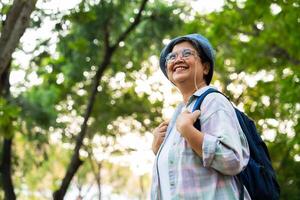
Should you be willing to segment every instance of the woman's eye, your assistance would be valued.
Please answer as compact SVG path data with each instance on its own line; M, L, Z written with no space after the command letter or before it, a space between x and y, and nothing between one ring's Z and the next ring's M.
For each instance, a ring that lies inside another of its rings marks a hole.
M190 57L188 56L192 55L191 51L184 51L183 53L183 57Z
M176 56L175 54L171 54L168 56L168 60L173 60L177 57Z

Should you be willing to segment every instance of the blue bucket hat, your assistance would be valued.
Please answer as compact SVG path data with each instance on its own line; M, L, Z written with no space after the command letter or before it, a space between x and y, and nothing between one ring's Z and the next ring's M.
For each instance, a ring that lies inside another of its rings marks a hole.
M189 34L184 36L180 36L171 40L163 49L161 52L160 57L160 67L165 76L168 78L166 70L166 57L172 50L175 45L181 42L186 41L190 41L197 45L199 49L201 49L204 54L203 56L207 57L210 64L210 67L208 75L206 75L205 80L208 86L210 83L213 75L214 63L214 51L208 39L203 36L199 34Z

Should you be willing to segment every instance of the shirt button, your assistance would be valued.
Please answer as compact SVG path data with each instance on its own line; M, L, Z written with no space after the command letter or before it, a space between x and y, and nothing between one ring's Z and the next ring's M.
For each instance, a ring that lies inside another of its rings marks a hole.
M171 160L170 163L171 164L173 164L175 162Z

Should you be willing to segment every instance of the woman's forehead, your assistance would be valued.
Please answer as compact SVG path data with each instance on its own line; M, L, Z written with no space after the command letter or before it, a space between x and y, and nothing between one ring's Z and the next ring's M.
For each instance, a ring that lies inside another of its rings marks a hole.
M171 52L175 52L179 50L187 48L192 49L194 49L194 46L190 43L192 42L187 41L184 41L180 42L174 45L174 46Z

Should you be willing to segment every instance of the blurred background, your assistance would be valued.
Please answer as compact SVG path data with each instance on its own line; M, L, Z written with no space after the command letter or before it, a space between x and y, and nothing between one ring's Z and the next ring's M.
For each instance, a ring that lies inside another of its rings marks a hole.
M169 119L177 103L181 100L178 92L160 72L158 61L160 50L173 37L190 33L200 33L207 37L215 47L216 59L215 73L212 84L229 96L236 106L247 113L254 121L269 149L282 191L281 199L297 200L300 195L300 126L299 122L300 108L300 0L213 0L184 1L168 0L37 0L2 0L0 4L0 157L0 199L42 200L47 199L95 200L118 199L126 200L149 199L149 192L151 181L151 173L154 156L151 151L152 131L162 120Z

